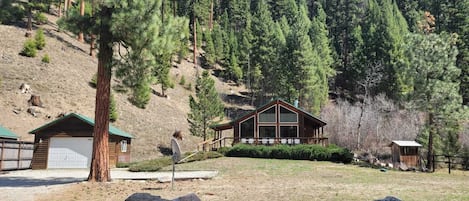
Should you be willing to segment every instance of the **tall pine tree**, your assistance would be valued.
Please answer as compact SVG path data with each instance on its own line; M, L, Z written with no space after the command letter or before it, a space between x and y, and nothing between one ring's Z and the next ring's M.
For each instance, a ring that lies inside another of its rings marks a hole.
M192 135L196 136L203 137L204 141L211 137L209 131L209 126L210 126L218 122L223 116L224 107L222 102L215 88L215 82L210 76L209 71L203 71L202 76L197 78L196 85L196 97L190 96L189 98L189 102L191 110L188 116L188 121L190 125L190 131Z

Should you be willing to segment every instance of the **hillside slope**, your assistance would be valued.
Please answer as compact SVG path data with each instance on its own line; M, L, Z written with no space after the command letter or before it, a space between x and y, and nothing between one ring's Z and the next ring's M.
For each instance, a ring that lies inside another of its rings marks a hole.
M32 141L34 137L27 132L53 120L61 113L75 112L94 118L95 89L88 85L97 68L97 59L88 56L88 44L79 43L73 36L63 32L58 32L55 24L42 25L46 35L46 47L34 58L30 58L19 55L24 42L28 39L24 37L25 29L18 27L0 25L0 69L1 73L0 98L0 124L18 134L24 141ZM132 160L141 160L160 156L157 145L169 146L170 136L175 129L181 129L186 137L181 145L184 151L194 150L197 143L202 141L199 137L189 136L188 125L186 118L189 111L188 97L192 92L177 84L182 76L194 86L197 67L196 69L190 61L185 60L172 69L171 73L176 88L167 90L168 97L163 97L153 94L149 103L145 109L140 109L132 105L128 100L129 94L114 92L120 118L113 125L132 134L137 138L132 142ZM39 95L44 104L44 108L39 108L39 114L35 117L27 112L29 99L32 94ZM234 94L240 92L240 87L228 85L215 78L217 89L222 94ZM31 93L21 93L19 87L23 82L31 85ZM45 53L49 55L51 62L47 65L40 60ZM157 93L161 90L159 86L152 86ZM113 82L114 88L119 82L114 77ZM52 16L50 21L56 20Z

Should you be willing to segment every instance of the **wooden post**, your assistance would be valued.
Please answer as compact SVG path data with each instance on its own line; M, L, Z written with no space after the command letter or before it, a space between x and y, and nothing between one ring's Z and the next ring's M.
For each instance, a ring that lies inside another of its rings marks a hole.
M432 172L436 171L435 170L435 163L432 164L432 169L433 167ZM432 155L433 163L435 161L435 155ZM427 162L428 164L428 161Z
M20 169L21 153L21 146L22 142L19 142L18 145L18 150L17 159L18 157L17 164L17 169Z
M451 156L447 156L448 160L448 173L451 174Z
M5 141L2 141L2 147L0 148L1 152L0 159L0 170L1 172L3 167L2 166L4 157L4 153Z

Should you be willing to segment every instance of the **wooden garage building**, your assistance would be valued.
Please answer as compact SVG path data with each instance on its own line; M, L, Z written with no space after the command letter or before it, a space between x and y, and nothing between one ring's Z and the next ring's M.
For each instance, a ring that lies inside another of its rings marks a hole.
M83 115L71 113L31 131L29 133L35 135L34 141L35 146L32 163L31 165L32 169L67 168L89 168L91 163L93 144L93 136L94 120ZM115 167L118 162L130 162L131 145L132 135L109 125L109 161L110 167Z
M328 144L328 138L324 136L323 128L326 124L326 122L303 110L282 100L274 100L245 115L240 118L225 124L216 125L211 127L215 132L215 141L219 141L221 146L223 138L222 130L233 129L233 143L263 144L267 145L276 144L319 144L324 146Z
M401 166L407 166L403 169L412 168L418 168L419 166L419 147L422 147L422 145L414 141L392 141L392 142L389 146L391 147L392 155L392 161L393 167L398 168Z

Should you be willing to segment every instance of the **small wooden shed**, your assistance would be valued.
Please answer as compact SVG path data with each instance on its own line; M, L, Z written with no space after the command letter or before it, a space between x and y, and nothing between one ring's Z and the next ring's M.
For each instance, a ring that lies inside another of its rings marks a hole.
M414 141L392 141L392 142L389 146L391 147L392 155L392 159L393 167L398 168L403 164L404 165L408 168L418 168L420 164L419 163L419 147L422 147L422 145Z
M67 168L89 168L91 163L93 147L93 136L94 120L82 115L74 113L66 115L40 127L29 132L31 134L35 134L34 144L35 143L33 158L31 165L32 169ZM110 167L115 167L118 162L130 162L131 145L132 135L109 125L109 161Z
M0 140L18 140L19 138L20 137L8 129L1 126L0 127Z

